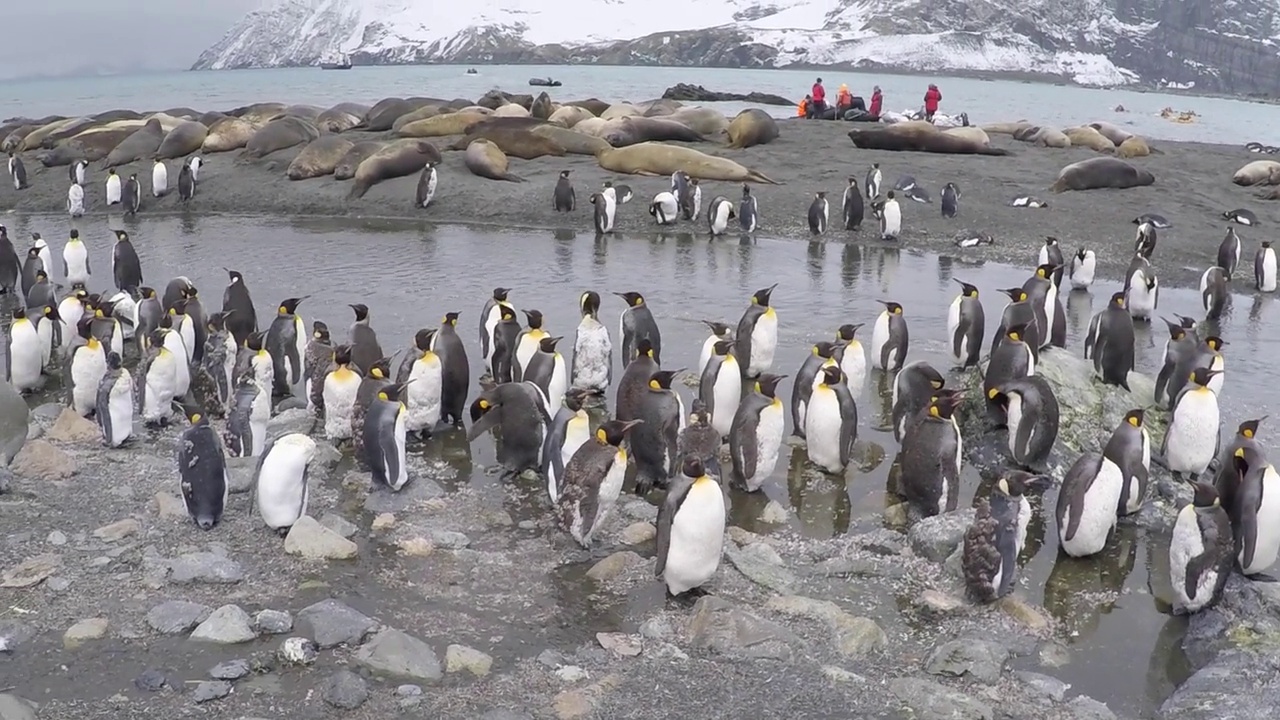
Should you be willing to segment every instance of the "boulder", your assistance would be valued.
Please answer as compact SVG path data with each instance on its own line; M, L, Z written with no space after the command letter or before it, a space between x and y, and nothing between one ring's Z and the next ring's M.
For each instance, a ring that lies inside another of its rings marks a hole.
M424 681L437 680L443 676L439 659L431 647L421 640L393 628L387 628L376 634L369 642L358 649L353 658L355 664L375 674L405 680Z
M709 91L703 86L684 83L680 83L666 89L662 95L663 99L678 100L684 102L744 102L768 105L783 106L789 106L796 105L795 101L773 94L753 92L745 94Z
M8 466L23 447L27 439L30 410L26 402L10 383L0 383L0 466Z
M725 656L742 658L787 660L793 656L793 648L800 644L800 638L783 626L760 618L745 610L722 599L712 596L706 596L699 599L694 607L689 629L691 644L694 648Z

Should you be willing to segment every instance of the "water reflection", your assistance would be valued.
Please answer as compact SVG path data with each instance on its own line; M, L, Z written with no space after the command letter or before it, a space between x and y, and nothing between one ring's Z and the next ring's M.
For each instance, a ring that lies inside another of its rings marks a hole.
M827 475L807 463L804 448L797 447L792 449L789 469L787 477L788 497L797 521L804 526L807 534L820 537L834 537L846 533L850 526L852 508L844 476Z

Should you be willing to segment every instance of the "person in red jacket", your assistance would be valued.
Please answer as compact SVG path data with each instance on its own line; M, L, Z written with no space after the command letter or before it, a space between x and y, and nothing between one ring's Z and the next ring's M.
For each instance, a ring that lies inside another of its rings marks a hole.
M935 113L937 112L939 104L942 99L942 94L935 84L929 84L928 89L924 96L924 104L926 120L932 123Z
M826 109L825 98L825 88L823 87L821 78L818 78L812 88L810 95L812 99L812 111L816 117Z
M874 87L869 109L869 114L874 118L878 118L881 112L883 99L881 89L878 85Z

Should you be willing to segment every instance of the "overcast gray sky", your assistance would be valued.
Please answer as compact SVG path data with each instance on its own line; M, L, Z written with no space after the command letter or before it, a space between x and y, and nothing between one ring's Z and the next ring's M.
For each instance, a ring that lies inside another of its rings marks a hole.
M0 44L0 79L73 73L88 74L97 67L119 70L187 68L205 48L217 41L228 28L245 13L261 5L262 0L10 0L3 3L6 30Z

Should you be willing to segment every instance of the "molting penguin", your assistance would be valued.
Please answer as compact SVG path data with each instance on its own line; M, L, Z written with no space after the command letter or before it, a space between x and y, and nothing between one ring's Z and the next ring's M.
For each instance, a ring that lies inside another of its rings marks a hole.
M958 486L963 453L963 442L953 414L963 397L959 391L943 391L932 396L928 406L920 412L916 420L908 424L898 457L900 467L899 488L911 507L925 517L937 515L955 508L958 501Z
M709 476L700 458L690 455L683 458L681 477L673 483L659 509L655 576L663 580L669 595L676 596L700 587L713 577L720 564L726 520L724 493L716 480Z
M621 313L619 335L622 345L622 352L620 360L624 367L637 356L638 341L642 338L648 338L655 362L661 363L661 333L643 295L638 292L613 293L625 301L629 307Z
M700 375L699 398L707 409L709 423L724 437L728 436L742 396L742 379L738 361L733 353L733 344L728 341L719 341L713 347L713 353Z
M978 364L985 332L985 315L977 287L963 281L955 279L962 286L962 291L951 303L948 315L948 336L951 341L951 354L954 364L964 370Z
M225 327L225 313L213 313L207 320L208 333L203 362L204 369L213 384L211 400L216 400L222 415L229 411L235 385L235 367L238 351L230 334ZM331 350L324 355L320 366L315 369L315 395L319 395L322 389L322 376L329 363ZM327 327L323 329L327 346ZM318 340L308 347L309 353ZM321 399L319 407L323 407Z
M513 381L515 354L521 329L513 308L504 305L499 307L499 320L494 328L493 343L493 351L490 360L490 373L495 382L501 383Z
M879 300L886 308L879 316L875 322L870 350L873 367L889 372L896 371L903 366L909 347L909 333L907 323L903 314L903 306L896 302Z
M814 199L809 208L807 215L809 227L811 231L814 235L819 235L825 232L827 228L829 219L829 204L827 200L825 191L818 191L815 195Z
M683 429L687 417L683 401L678 391L672 388L672 380L682 370L668 371L660 370L651 376L647 393L640 396L636 416L644 422L631 435L629 442L637 464L636 494L645 495L656 485L666 486L669 480L680 469L677 454L679 432Z
M1227 283L1229 279L1227 272L1221 267L1214 266L1207 269L1200 278L1199 287L1201 301L1206 317L1211 319L1220 317L1228 299Z
M1239 446L1232 455L1231 464L1237 482L1235 503L1227 509L1235 530L1236 558L1242 573L1247 576L1260 574L1274 564L1280 554L1280 477L1260 446L1256 444Z
M559 175L556 185L553 191L553 209L558 212L570 212L574 210L576 203L576 192L569 177L571 170L562 170Z
M325 377L323 381L324 429L326 438L333 440L341 440L351 438L353 429L352 418L356 397L361 381L360 375L351 369L351 349L349 345L339 345L333 349L332 362L335 367Z
M1150 435L1144 425L1145 413L1141 408L1131 410L1126 414L1109 439L1102 454L1119 468L1123 479L1123 486L1117 512L1121 515L1132 515L1140 510L1148 492L1151 445Z
M1195 483L1192 502L1179 511L1174 526L1169 548L1170 581L1174 592L1174 609L1177 614L1190 614L1212 606L1218 602L1231 573L1234 553L1231 523L1214 487L1206 483Z
M751 194L749 185L744 184L742 190L742 198L739 204L738 215L740 226L743 232L748 233L754 232L758 226L758 206L757 199Z
M541 472L546 479L549 498L554 505L558 502L565 467L579 448L591 439L590 418L583 406L587 391L579 388L571 388L565 395L563 406L558 408L554 416L543 446Z
M91 271L87 248L81 238L78 230L70 229L68 240L63 250L63 274L67 283L73 285L77 283L88 285L91 275Z
M1095 371L1105 384L1116 385L1129 390L1128 375L1134 368L1135 342L1133 319L1125 307L1125 292L1115 292L1112 296L1107 308L1099 313L1095 323L1091 323L1086 339L1086 347L1091 348L1089 354L1092 358Z
M153 197L160 198L167 194L169 189L167 168L162 160L156 159L153 165L152 178Z
M592 194L589 199L594 208L593 215L593 225L597 234L613 233L615 225L617 204L612 193L602 193L598 192Z
M837 331L836 336L837 342L844 345L843 349L838 351L839 363L851 393L855 400L861 396L867 373L867 364L866 353L860 341L855 337L857 330L863 327L862 323L842 325Z
M135 172L128 179L125 183L122 194L122 200L125 210L125 215L134 215L140 210L141 198L141 192L140 185Z
M1218 396L1209 389L1208 384L1216 372L1204 367L1197 367L1189 376L1190 383L1180 391L1172 409L1169 426L1164 438L1161 451L1165 466L1176 475L1187 474L1194 480L1206 470L1218 452L1220 423Z
M581 319L576 331L571 367L572 387L602 395L607 391L612 381L612 346L607 327L599 321L600 295L593 290L581 293L579 304Z
M948 182L944 187L941 193L940 203L941 207L941 216L947 218L954 218L958 213L959 202L961 194L959 189L954 183Z
M487 367L490 363L494 350L493 333L501 318L501 310L503 306L514 309L507 300L510 289L499 287L494 289L492 294L483 307L480 314L479 329L482 358Z
M638 409L641 398L648 390L649 378L660 369L648 339L643 337L639 342L637 348L640 354L626 366L617 386L615 404L615 414L618 419L629 420L638 417Z
M108 206L122 203L122 191L121 180L114 168L108 169L108 174L105 185L106 202Z
M708 207L707 219L709 232L713 236L718 236L727 232L729 222L736 217L736 212L731 202L723 196L715 196Z
M907 425L918 417L919 413L927 407L938 392L945 384L945 379L935 368L926 361L921 360L908 364L896 374L892 387L891 398L891 419L895 441L901 441L906 433Z
M331 334L327 324L316 319L312 324L311 336L308 341L304 361L304 378L308 408L313 411L323 411L323 381L331 366L333 349ZM223 316L220 312L210 316L208 325L210 333L206 346L206 366L209 353L218 351L227 346L234 350L234 345L229 333L221 329ZM220 331L221 337L215 341L214 335ZM214 318L217 318L219 329L215 329Z
M84 344L76 346L67 360L67 373L65 379L69 380L68 393L69 405L79 416L86 417L98 409L98 403L102 381L108 369L106 355L109 351L91 331L93 319L89 317L83 317L77 325L77 330L85 340ZM11 348L11 357L13 362L22 361L22 348ZM86 336L81 328L90 327L90 331ZM15 388L21 389L15 376ZM15 326L18 321L15 311ZM166 406L170 398L165 398Z
M771 293L776 288L776 284L757 291L751 296L751 303L744 313L737 326L735 334L735 353L739 360L739 366L744 378L754 378L771 368L777 344L778 322L776 312L770 304Z
M561 493L557 504L559 525L585 548L589 548L596 531L602 526L611 512L621 491L627 467L627 452L622 447L623 442L629 432L643 421L637 420L622 421L612 420L604 423L596 432L594 439L582 445L565 466Z
M869 199L874 199L878 197L880 192L882 181L882 173L880 169L879 163L873 163L866 176L865 183L866 197Z
M274 377L272 393L276 395L289 395L301 383L304 368L303 360L309 335L302 317L297 312L298 306L306 297L298 298L288 298L282 301L277 308L277 314L267 332L266 347L272 358L274 370Z
M1018 464L1032 470L1043 470L1058 435L1060 412L1060 407L1052 388L1043 378L1035 376L1003 383L998 389L999 397L1004 397L1008 430L1008 446L1011 458Z
M1081 247L1072 257L1070 264L1069 275L1070 284L1073 290L1087 290L1093 283L1096 267L1096 255L1094 251Z
M497 461L510 473L517 474L527 470L537 471L541 466L542 448L552 420L543 394L533 383L504 383L482 393L470 406L472 425L467 434L468 442L472 442L483 433L495 427L501 435L502 442L498 447Z
M1277 288L1277 257L1270 241L1263 240L1255 255L1254 267L1255 287L1259 292L1275 292Z
M427 208L435 197L438 186L438 173L436 169L437 165L429 162L421 170L415 190L415 208Z
M267 439L267 424L271 415L271 400L270 389L264 386L251 376L246 375L242 379L233 396L226 426L225 439L227 451L234 457L258 457L265 447Z
M274 362L269 352L265 349L266 335L265 331L251 334L246 341L243 349L238 353L237 362L233 377L236 388L241 383L244 377L249 376L265 388L270 388L274 382Z
M1154 223L1144 221L1138 225L1135 235L1134 248L1134 253L1148 260L1152 257L1158 241L1158 235L1156 231L1156 227Z
M1037 266L1050 265L1056 267L1052 274L1053 283L1055 288L1060 288L1065 268L1065 264L1059 241L1056 237L1046 236L1044 244L1040 247Z
M402 398L406 385L414 382L410 379L409 383L388 383L379 389L369 408L362 427L364 459L370 468L372 481L376 484L386 485L392 491L400 491L409 480L406 456L407 410Z
M649 205L649 213L655 220L658 225L671 225L677 223L679 211L679 206L675 195L670 192L664 191L656 194Z
M516 335L511 372L512 380L517 382L522 381L529 363L536 353L542 340L550 336L548 332L542 329L544 318L540 310L524 310L528 326Z
M1242 249L1240 240L1234 229L1229 227L1226 235L1218 248L1217 255L1217 265L1225 271L1227 281L1231 280L1239 264Z
M886 199L880 206L878 213L880 220L880 236L882 240L897 240L900 236L902 218L900 204L895 198L895 194L892 190L887 193Z
M470 382L470 367L465 347L456 329L460 312L448 312L444 317L440 327L432 339L432 350L439 357L442 368L441 411L441 419L457 427L462 426Z
M1117 511L1124 485L1123 473L1119 467L1104 454L1090 452L1082 455L1067 472L1060 488L1055 510L1060 547L1071 557L1086 557L1101 551L1117 522Z
M709 414L705 405L700 399L694 399L687 422L678 439L677 456L683 458L693 455L702 461L707 472L719 479L722 475L722 469L719 460L719 454L722 444L722 435L709 425L708 418Z
M174 398L177 375L177 359L166 346L165 338L174 331L162 327L156 329L148 340L148 349L139 365L136 379L138 403L144 423L151 425L162 425L168 422Z
M40 387L43 364L43 354L42 347L35 323L28 318L24 308L16 307L13 311L12 320L7 332L6 361L6 379L20 393L25 393ZM96 397L97 380L102 376L100 371L94 379L91 387L85 387L90 397ZM101 356L101 347L96 350Z
M700 353L698 371L700 376L711 357L716 343L726 340L733 344L734 338L732 328L727 324L716 321L702 320L703 324L708 326L710 333L703 343Z
M352 304L348 306L354 311L355 320L349 330L350 342L352 349L352 363L362 371L367 371L376 361L385 356L378 340L376 332L370 325L369 308L363 304ZM305 357L305 349L301 353Z
M267 526L282 536L306 513L309 497L308 470L317 448L314 440L302 433L291 433L272 440L261 454L255 472L255 502L259 515Z
M756 492L774 471L784 435L785 425L783 406L776 393L778 383L787 376L765 373L755 382L753 390L742 399L732 424L729 441L734 482L748 492Z
M835 357L841 346L836 343L823 341L814 344L795 376L792 392L791 408L793 435L803 438L804 434L806 410L814 388L821 380L819 375L825 366L839 364Z
M228 472L221 442L208 419L201 410L189 406L185 412L190 425L179 436L177 463L180 476L180 489L187 512L202 530L212 529L221 519L227 502L229 487Z
M562 337L543 337L530 361L524 375L524 380L535 384L546 395L549 412L553 412L561 406L569 384L567 363L555 347Z
M123 230L115 230L116 241L113 247L111 265L112 273L116 288L121 291L132 292L142 286L143 280L139 257L131 242L129 234Z
M257 316L250 293L240 272L228 269L229 281L224 290L222 308L228 330L232 335L237 346L242 346L251 333L258 332Z
M77 218L82 217L85 211L85 196L83 187L79 184L73 183L68 186L66 205L66 209L69 215L73 218Z
M961 560L966 589L971 597L979 602L989 603L1010 593L1015 586L1018 569L1018 557L1025 546L1026 532L1033 511L1025 495L1027 490L1042 481L1042 477L1016 470L1005 471L993 488L988 499L980 500L977 505L977 515L965 534Z
M842 201L842 214L845 229L851 231L860 231L861 224L865 216L865 211L863 199L855 177L849 176L848 185L844 193Z
M402 367L396 379L401 383L408 383L403 393L403 401L407 408L405 422L406 432L422 435L430 435L441 418L443 378L443 366L439 357L431 348L437 330L428 328L415 332L414 347L408 367Z
M810 461L829 473L838 474L843 472L851 458L853 445L857 438L857 407L838 366L834 364L822 368L821 381L814 387L805 415L805 433L807 453Z
M111 351L105 357L106 371L98 385L95 419L102 433L104 443L107 447L118 448L132 436L135 406L133 379L128 370L122 367L120 355Z
M193 199L196 191L196 183L195 176L190 165L183 164L180 170L177 183L180 201L185 203Z
M1159 281L1154 269L1147 260L1136 254L1129 267L1125 286L1126 298L1126 305L1131 316L1136 319L1149 320L1154 313L1158 305L1159 289Z

